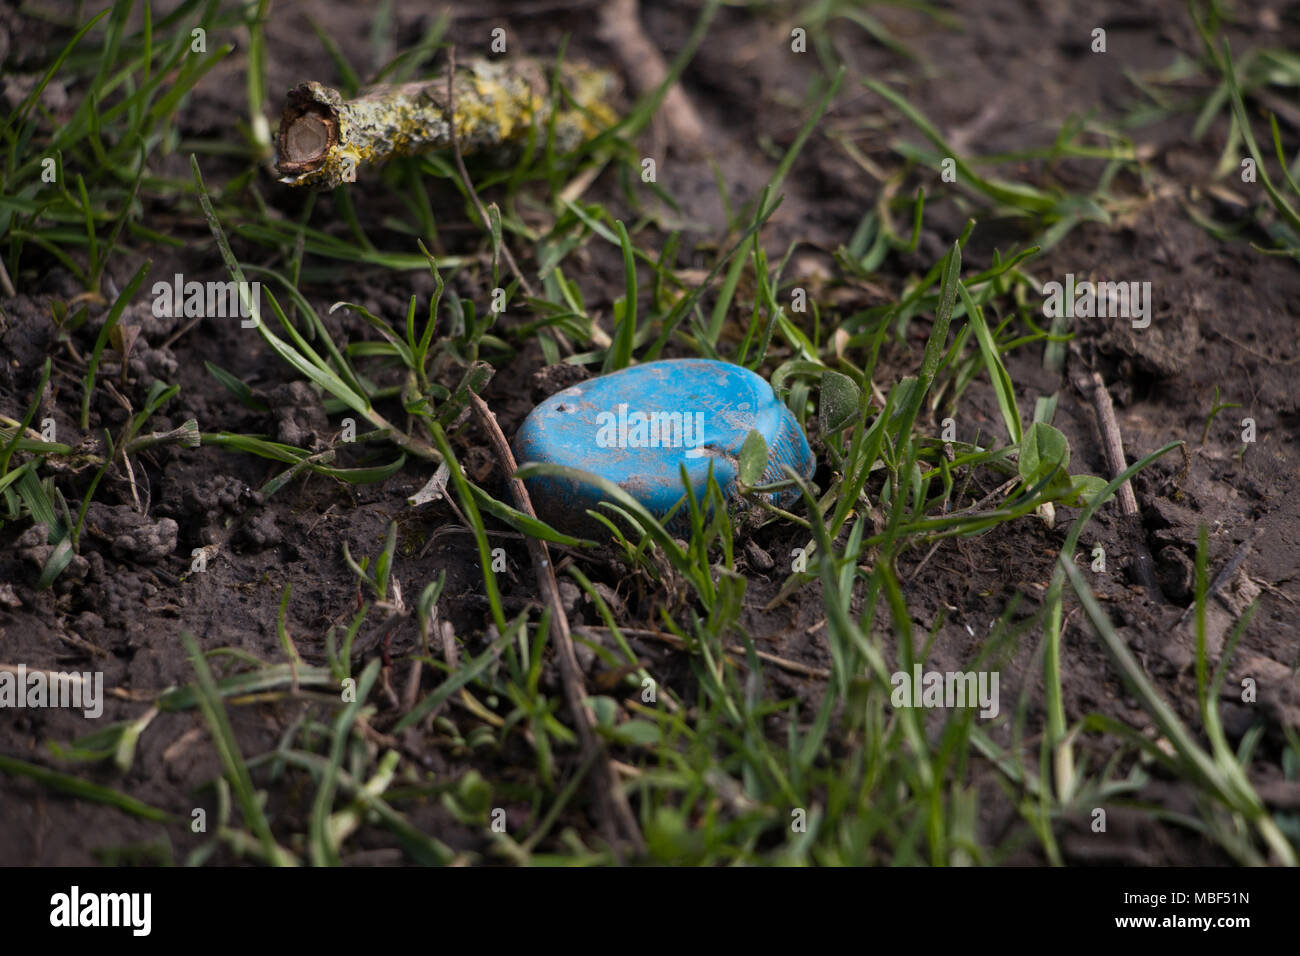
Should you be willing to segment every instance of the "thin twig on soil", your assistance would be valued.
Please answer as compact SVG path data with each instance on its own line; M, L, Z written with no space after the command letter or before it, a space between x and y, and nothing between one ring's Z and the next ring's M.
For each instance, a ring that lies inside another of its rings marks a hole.
M959 509L948 513L952 515L978 514L978 510L996 497L999 497L1022 480L1018 477L1008 480L987 494L983 498L964 509ZM939 539L907 578L908 583L912 583L946 539Z
M418 700L423 663L418 657L413 663L407 677L402 700L402 711L403 715L413 709Z
M593 763L598 817L612 847L616 850L621 838L630 842L638 854L645 852L645 845L634 815L595 729L595 716L586 703L587 694L578 664L569 627L546 543L530 536L526 541L544 602L549 606L551 637L558 661L567 703L577 726L583 758L596 753L601 757ZM517 508L531 518L537 517L523 481L514 477L517 465L508 443L493 413L480 396L470 390L468 394L471 406L487 433L505 475Z
M1110 477L1116 477L1127 468L1122 439L1114 411L1113 404L1101 375L1095 371L1080 372L1075 377L1075 384L1082 394L1090 400L1094 409L1102 442L1102 449ZM1130 481L1126 481L1118 488L1117 497L1122 515L1136 515L1140 512Z
M612 49L638 92L647 93L659 87L668 75L668 68L661 54L641 27L638 0L610 0L601 7L598 34ZM660 107L659 115L664 118L673 148L686 155L697 152L705 137L704 126L697 111L679 84L675 83L667 92Z
M61 633L57 635L59 639L84 652L92 655L107 658L113 657L110 652L74 634L68 633Z
M755 654L762 660L772 664L785 671L816 679L828 680L831 675L829 670L799 663L765 651L756 650ZM620 632L626 636L657 640L679 649L686 648L686 642L675 635L647 629L627 628L620 628ZM730 645L725 648L728 653L743 656L749 652L741 645ZM597 633L611 633L607 627L591 626L584 629Z
M1277 359L1263 353L1242 342L1220 330L1216 330L1216 334L1235 346L1271 365L1286 367L1300 363L1300 354L1289 359Z
M1077 390L1091 401L1096 417L1109 477L1116 478L1128 467L1125 456L1121 434L1108 390L1100 373L1083 367L1082 357L1076 349L1071 351L1077 363L1071 378ZM1135 550L1134 568L1140 584L1155 598L1163 595L1154 571L1154 562L1146 542L1137 501L1130 481L1126 480L1118 489L1117 496L1121 514L1132 527Z
M1221 590L1235 574L1251 551L1256 541L1262 533L1262 526L1257 525L1241 544L1208 586L1204 595L1204 601L1208 602L1210 598ZM1197 606L1194 602L1185 609L1178 622L1180 626L1191 617Z

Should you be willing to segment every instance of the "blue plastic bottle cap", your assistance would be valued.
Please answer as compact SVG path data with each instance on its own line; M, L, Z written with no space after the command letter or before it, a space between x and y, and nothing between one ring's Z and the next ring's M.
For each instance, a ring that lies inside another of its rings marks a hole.
M661 520L685 495L680 470L684 463L695 498L704 503L709 469L730 503L736 501L739 450L751 430L757 429L766 441L770 455L760 485L784 479L781 465L788 465L804 478L811 478L815 463L806 438L791 412L761 377L743 367L715 360L673 359L642 364L574 385L548 398L528 415L515 438L514 449L518 463L539 462L568 466L598 475L618 485ZM566 477L534 476L526 482L537 515L557 529L577 534L595 535L601 527L586 515L588 508L612 516L597 505L606 498L595 484ZM689 527L689 513L684 503L667 527L679 534ZM770 496L778 505L797 498L797 490L786 490Z

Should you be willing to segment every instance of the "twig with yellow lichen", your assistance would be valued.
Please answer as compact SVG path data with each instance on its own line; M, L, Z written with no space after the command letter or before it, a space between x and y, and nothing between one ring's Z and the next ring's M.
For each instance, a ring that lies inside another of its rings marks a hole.
M616 117L611 103L617 88L613 74L577 63L562 64L557 74L566 96L551 96L551 70L543 62L519 57L499 60L474 60L448 74L422 82L372 87L354 99L345 101L339 92L314 81L290 90L277 139L277 169L283 182L291 185L332 187L356 180L358 168L398 156L451 147L453 127L460 148L467 153L524 144L533 130L552 125L557 151L570 151L614 123ZM448 97L449 81L454 87L454 97Z

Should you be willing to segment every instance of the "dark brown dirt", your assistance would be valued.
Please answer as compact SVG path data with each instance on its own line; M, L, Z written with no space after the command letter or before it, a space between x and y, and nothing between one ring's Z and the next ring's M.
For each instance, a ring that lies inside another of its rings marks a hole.
M1191 599L1186 576L1200 524L1208 525L1212 576L1251 541L1242 569L1262 593L1230 668L1224 719L1234 744L1262 713L1268 730L1254 773L1292 800L1277 766L1282 724L1300 724L1300 457L1300 339L1295 328L1300 282L1295 263L1217 241L1189 220L1183 206L1210 179L1228 128L1221 122L1196 143L1187 117L1130 132L1151 159L1147 184L1121 173L1116 189L1133 195L1132 211L1115 225L1085 224L1027 267L1044 282L1071 273L1152 282L1156 330L1178 331L1162 343L1099 319L1081 326L1080 349L1109 383L1130 462L1174 439L1187 441L1136 480L1141 524L1129 525L1108 505L1084 533L1079 564L1100 544L1108 571L1089 577L1124 639L1185 721L1198 722L1186 634L1177 627ZM17 554L18 524L0 529L0 583L11 583L21 606L0 606L0 663L105 672L105 723L139 715L142 697L193 678L177 635L189 629L206 649L230 646L267 660L281 657L275 621L283 586L293 584L285 622L307 660L323 661L327 628L346 625L357 609L357 586L340 553L376 554L390 519L400 522L397 574L409 599L441 571L448 575L441 610L470 654L483 648L488 614L472 539L442 503L413 513L404 502L430 475L414 463L383 484L348 489L320 477L299 481L264 503L251 491L279 469L260 459L207 449L143 454L137 466L151 497L150 522L175 521L175 548L122 545L111 527L86 537L84 577L64 576L52 591L36 591L37 567ZM1182 3L1132 0L1089 4L988 0L961 12L962 32L883 6L875 14L925 57L925 66L888 52L846 22L836 28L836 49L859 75L906 81L909 98L945 133L980 154L1048 145L1067 115L1115 115L1136 97L1122 70L1155 68L1200 48ZM802 123L817 59L788 52L793 15L724 9L686 74L686 87L708 123L713 154L738 202L752 200ZM918 636L943 617L928 660L940 670L967 668L1013 598L1027 619L1044 593L1073 512L1063 508L1051 529L1036 518L905 558L900 567ZM786 200L763 239L774 258L794 239L820 254L846 242L880 188L827 134L845 135L882 168L895 169L889 138L917 135L867 91L849 81L785 183ZM280 408L292 403L289 373L254 334L205 320L168 348L152 348L125 394L138 408L152 378L182 385L182 393L149 426L156 431L195 416L204 430L307 434L322 423L244 410L203 369L207 359L237 373ZM103 848L158 839L162 827L0 776L0 864L90 863ZM53 264L29 260L0 327L0 412L17 417L30 399L44 356L56 358L50 409L61 435L80 436L78 372L56 341L49 303L81 291ZM108 769L73 769L188 819L192 807L216 808L210 781L221 771L199 714L161 714L149 728L125 780ZM799 536L770 526L755 541L777 564L767 572L752 558L743 624L764 649L812 666L829 667L818 586L769 611ZM510 4L455 4L450 39L472 51L499 20L524 51L550 56L568 34L571 55L607 60L588 11L512 17ZM1112 669L1081 611L1069 602L1062 666L1070 719L1097 711L1155 731ZM1219 854L1176 830L1117 822L1106 843L1070 839L1087 821L1063 822L1063 852L1074 862L1222 863ZM1105 472L1094 415L1088 402L1026 349L1008 365L1027 422L1037 395L1061 392L1055 423L1068 436L1078 471ZM682 204L683 266L707 264L725 223L708 161L660 158L660 181ZM932 196L918 253L888 258L877 281L890 296L944 253L972 207L925 170L905 183ZM304 19L308 5L283 2L268 25L273 98L303 79L334 80L334 69ZM204 80L181 115L181 137L231 137L243 94L244 59L236 52ZM152 208L144 225L187 239L185 249L149 248L155 277L219 278L221 264L201 222ZM35 709L0 714L0 753L52 764L47 745L87 733L79 714ZM339 267L336 280L307 290L320 312L341 298L397 315L411 291L427 302L429 276L371 278ZM422 764L446 780L472 767L507 786L532 759L526 752L477 753L410 742ZM508 436L536 399L527 386L542 357L528 348L499 372L486 394ZM307 704L229 709L244 754L270 750ZM1028 727L1043 725L1037 634L1029 633L1003 668L1003 701L1028 693ZM1263 1L1257 18L1230 33L1236 56L1255 44L1295 48L1300 38L1293 7ZM366 5L310 5L353 63L369 63ZM607 317L623 286L618 255L593 243L580 283L587 303ZM670 57L690 33L693 4L645 4L647 31ZM964 396L957 417L960 437L1005 433L990 389L980 381ZM981 220L965 257L970 270L1026 238L1017 220ZM536 599L523 541L503 535L509 566L501 578L508 612ZM412 821L457 849L483 849L485 840L431 802ZM390 640L399 690L418 637L409 623L387 634L364 628L356 650L369 657ZM1097 164L1020 164L1005 175L1083 189L1096 178ZM627 626L644 628L661 596L640 590L607 566L600 581L620 597ZM467 470L499 495L503 490L476 426L467 425L453 439ZM445 202L444 253L481 251L477 232L450 227L464 219L458 202ZM396 48L414 41L434 15L425 3L398 2ZM362 223L379 240L386 202L363 181L354 190ZM822 689L816 681L772 671L774 691L815 707ZM1017 824L1013 807L985 799L984 838L999 841ZM1157 780L1140 796L1175 812L1190 810L1186 793ZM1136 585L1130 566L1142 548L1156 557L1161 593ZM275 813L306 821L311 794L272 790ZM203 574L188 575L191 550L228 534L228 545ZM303 195L263 181L259 190L287 218L300 212ZM125 413L98 389L91 428L120 427ZM109 509L132 502L126 482L107 478L95 497ZM900 375L914 368L920 350L888 346L884 363ZM616 177L605 175L590 196L625 209ZM1109 54L1093 57L1086 40L1094 25L1109 27ZM638 640L638 653L664 667L678 652ZM1216 385L1228 409L1200 442ZM1235 689L1246 676L1259 681L1259 704L1243 704ZM1258 439L1239 457L1242 417L1255 419ZM145 342L157 347L174 329L150 326L142 305ZM165 834L179 853L198 841L184 829ZM483 303L486 289L467 272L461 292ZM137 263L118 260L112 276L121 288ZM224 181L221 162L204 162L209 185ZM101 313L75 339L85 352ZM170 157L167 173L187 176L182 156ZM680 660L667 674L687 683L690 669ZM593 611L580 607L574 623L599 624ZM321 197L317 222L329 221L330 200Z

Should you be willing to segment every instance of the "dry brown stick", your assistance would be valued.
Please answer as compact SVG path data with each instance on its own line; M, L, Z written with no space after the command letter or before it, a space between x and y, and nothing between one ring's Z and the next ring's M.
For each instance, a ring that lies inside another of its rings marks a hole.
M1300 363L1300 355L1284 360L1271 357L1228 335L1220 330L1216 330L1216 334L1235 346L1251 354L1272 365L1284 367Z
M1128 468L1121 435L1110 396L1102 376L1094 370L1084 369L1081 356L1077 349L1071 351L1077 362L1077 369L1072 375L1074 385L1085 397L1090 399L1096 418L1108 471L1111 478L1116 478ZM1126 480L1118 489L1117 496L1121 513L1132 527L1138 545L1134 564L1139 581L1155 598L1163 594L1155 574L1154 565L1141 523L1137 500L1130 481Z
M668 75L668 68L662 56L646 35L640 23L638 0L609 0L601 6L598 36L611 47L637 90L643 94L660 87ZM705 137L704 127L699 115L679 84L675 83L666 93L660 109L675 148L688 155L698 150Z
M955 516L969 513L973 514L986 504L1010 489L1021 481L1018 476L1003 483L974 504L950 513ZM938 549L946 539L940 538L934 545L908 577L906 582L911 583L934 555Z
M491 234L491 224L490 219L473 185L466 168L459 143L455 120L455 102L454 79L456 71L455 45L448 49L447 106L448 127L453 156L464 185L482 221L483 227ZM519 281L521 287L530 298L535 298L535 292L519 268L507 244L503 238L499 246L510 269Z
M444 660L448 667L450 673L456 673L460 667L459 651L455 641L454 626L446 620L435 622L434 628L437 632L439 637ZM440 714L449 701L444 701L427 714L423 722L431 727L433 722ZM462 704L465 697L469 696L466 688L461 687L460 699L452 698L449 703Z
M765 651L755 650L756 655L762 660L772 664L785 671L817 679L828 679L831 675L829 670L799 663ZM675 635L647 629L629 628L620 628L621 633L628 636L654 639L678 648L686 647L686 642ZM725 648L728 653L742 656L747 654L747 649L739 645L731 645ZM593 626L585 629L600 633L609 633L609 628Z
M5 296L11 298L16 296L16 292L6 268L2 260L0 260L0 290L3 290Z
M408 674L402 701L402 715L408 712L414 707L418 700L423 663L420 659L416 657Z
M595 716L587 704L587 694L578 664L569 627L546 542L529 536L526 540L544 603L550 608L551 637L558 661L567 704L577 726L583 758L596 753L600 758L594 761L597 806L602 824L612 845L617 849L620 831L639 854L644 852L645 844L630 806L595 730ZM480 396L471 391L467 394L472 407L487 433L505 475L517 508L530 517L537 518L523 480L513 477L518 466L508 443L493 413Z
M59 633L57 637L72 646L92 655L108 658L113 656L110 652L97 646L81 637L74 634L66 633Z
M1099 432L1102 440L1102 450L1111 479L1116 477L1128 468L1124 452L1122 438L1115 415L1113 405L1102 376L1094 370L1085 370L1080 368L1074 376L1074 385L1091 403L1096 415ZM1118 490L1117 495L1122 515L1138 515L1137 501L1129 481L1125 481Z
M1207 601L1226 585L1240 567L1252 549L1256 541L1262 533L1264 528L1260 525L1256 525L1254 529L1238 547L1207 587L1203 601ZM1178 622L1180 626L1195 612L1197 605L1195 601L1185 609Z

